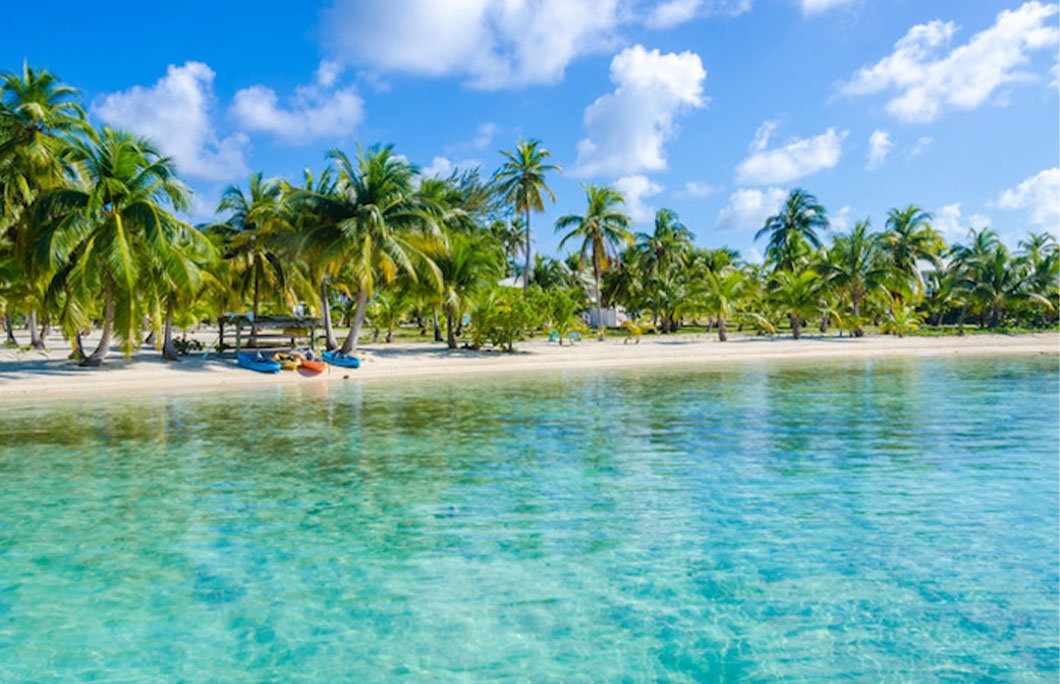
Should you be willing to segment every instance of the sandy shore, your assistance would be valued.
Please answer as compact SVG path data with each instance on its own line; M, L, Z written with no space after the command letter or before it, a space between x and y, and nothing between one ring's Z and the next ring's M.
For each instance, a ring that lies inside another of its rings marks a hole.
M105 368L83 369L65 358L68 351L60 340L52 340L49 352L19 352L9 349L0 350L0 400L104 392L153 392L184 389L196 391L230 387L338 381L387 379L548 370L641 367L671 364L711 365L766 360L789 360L797 362L897 356L942 357L982 355L1043 354L1060 357L1060 334L1044 333L1023 335L971 335L964 337L906 337L874 336L861 339L831 336L795 339L734 338L724 344L705 336L646 337L640 344L623 344L621 340L584 341L572 347L536 340L520 343L515 354L486 351L447 351L442 345L422 343L370 344L362 348L362 367L356 370L334 369L316 376L304 376L292 371L269 376L238 368L232 359L194 354L177 363L166 363L154 350L144 349L127 362L118 353L112 353Z

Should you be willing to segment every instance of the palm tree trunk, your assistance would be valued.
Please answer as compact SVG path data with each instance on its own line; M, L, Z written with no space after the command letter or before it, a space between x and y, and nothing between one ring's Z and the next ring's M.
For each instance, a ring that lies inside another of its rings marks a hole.
M363 284L359 289L357 297L357 304L353 320L349 334L343 344L341 350L342 354L355 354L357 350L358 340L365 316L367 303L367 294Z
M81 362L81 366L98 366L102 365L111 344L113 332L114 314L115 305L114 301L112 285L108 279L106 286L105 295L104 322L99 343L91 355Z
M50 333L50 319L47 313L42 313L42 319L40 336L41 348L45 348L47 338Z
M720 342L727 342L727 337L726 322L724 317L720 313L717 318L717 323L718 337Z
M162 349L162 354L164 359L172 361L179 361L177 351L173 343L172 332L173 310L173 303L171 298L167 298L167 305L164 326Z
M28 321L27 326L31 335L31 347L38 349L45 349L44 341L41 338L37 326L37 314L35 309L30 309L28 316Z
M438 307L434 305L433 310L433 322L434 342L442 342L443 338L441 334L439 322L439 314Z
M14 318L9 308L4 313L4 321L6 332L6 343L13 346L17 346L18 344L17 340L14 335L13 330Z
M260 301L260 284L259 280L260 268L255 263L254 280L254 295L252 313L253 319L251 327L251 342L252 346L257 347L257 338L258 330L257 325Z
M797 340L801 339L801 322L797 315L791 315L790 317L793 339Z
M76 357L79 361L83 361L85 357L81 330L79 329L74 332L73 351Z
M335 350L339 346L335 337L332 325L331 316L326 277L322 277L320 283L321 313L325 334L325 348L329 351Z
M958 319L957 326L958 324L958 334L962 336L964 335L964 320L966 315L967 309L967 304L963 304Z
M857 325L854 331L854 335L859 338L864 336L864 331L860 323L860 318L861 298L859 296L854 298L853 303L853 315L857 322Z
M526 232L526 246L524 280L524 294L528 292L530 275L531 259L531 242L530 219L530 209L528 204L525 210Z
M602 316L602 302L600 286L600 273L599 260L594 252L594 278L596 302L598 321L599 340L602 341L605 339L604 328L604 324Z
M453 350L457 349L457 346L455 337L454 314L451 304L446 306L447 330L447 343L448 349Z

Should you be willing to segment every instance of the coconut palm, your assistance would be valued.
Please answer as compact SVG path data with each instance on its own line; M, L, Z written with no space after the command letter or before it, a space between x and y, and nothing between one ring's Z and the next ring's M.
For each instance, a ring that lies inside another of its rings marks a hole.
M719 342L727 342L727 322L739 308L749 284L747 274L737 268L730 268L720 273L709 270L694 290L691 301L692 311L702 311L714 319L717 329Z
M92 133L75 89L61 83L55 75L46 70L36 70L24 63L21 72L10 72L0 75L0 237L8 233L0 248L21 267L23 280L40 280L48 275L35 272L35 265L27 261L28 239L32 231L28 221L28 207L45 190L59 186L72 176L71 141L79 135ZM43 300L32 295L43 293L44 289L27 283L21 289L26 298L32 347L44 348L44 337L37 332L37 311L43 311Z
M328 264L347 265L352 269L356 294L356 305L350 331L341 348L342 353L355 353L369 298L377 289L386 289L401 272L416 282L423 274L440 289L441 276L431 256L443 246L443 236L437 222L441 212L429 199L414 192L412 183L417 170L395 154L391 146L360 149L355 161L339 150L332 150L328 156L335 165L336 177L334 193L299 192L296 200L310 204L312 214L319 217L319 223L307 231L304 244Z
M816 231L828 229L829 225L825 208L820 204L815 196L801 189L796 189L791 191L780 212L767 218L764 225L755 235L755 241L765 236L769 238L766 253L767 259L778 269L792 271L808 252L808 248L817 249L822 245Z
M90 292L103 295L103 332L97 348L83 363L87 365L101 365L116 331L127 357L138 342L143 316L141 293L146 275L165 277L173 288L193 290L192 270L180 251L190 243L207 248L204 236L171 215L170 210L187 210L189 192L175 177L172 163L146 140L105 127L96 140L85 139L74 143L72 158L84 168L84 177L77 184L44 192L34 211L34 221L41 227L33 238L33 258L54 268L61 264L71 265L66 276L79 293Z
M931 226L931 214L912 204L903 209L893 208L889 211L886 224L887 229L880 237L881 247L888 256L895 274L907 280L918 295L924 295L924 279L919 265L919 261L927 261L940 268L939 256L945 249L945 243Z
M251 174L247 191L235 184L228 186L223 193L217 208L218 213L230 212L224 223L214 224L210 228L224 236L225 248L224 258L235 263L240 274L241 291L245 294L249 289L252 293L252 313L251 344L256 346L258 329L255 323L259 317L263 284L272 291L282 291L287 287L288 269L280 253L281 245L289 244L292 230L282 202L284 188L280 181L273 179L263 180L262 172Z
M506 204L510 205L516 214L522 214L524 218L525 246L524 292L529 287L531 260L531 242L530 215L531 211L540 212L544 211L542 193L546 194L552 202L556 201L553 193L546 183L545 176L549 171L561 171L560 167L546 161L550 156L549 151L541 145L539 140L518 140L515 152L501 150L501 153L506 160L492 177L498 194Z
M822 281L818 274L811 269L806 268L796 272L779 270L773 274L771 282L770 298L779 310L788 316L792 330L793 338L797 340L801 338L801 328L806 318L817 311Z
M599 339L604 339L600 282L601 273L606 270L617 245L622 244L629 245L634 238L628 229L631 219L620 209L625 200L619 192L604 186L590 185L583 188L586 194L587 206L585 215L566 215L556 221L556 232L571 229L560 241L559 250L571 239L580 239L582 243L579 253L583 262L587 256L591 256L599 332Z
M883 286L887 279L888 270L881 260L875 237L869 232L870 222L866 220L857 222L850 234L837 236L818 267L818 272L831 286L846 296L851 306L851 313L854 321L860 321L863 303L867 292ZM865 332L859 323L854 323L853 333L860 338Z
M685 266L692 251L694 234L681 223L677 214L670 209L662 208L655 213L654 229L651 234L641 233L636 234L637 246L646 256L646 265L650 273L666 278L675 270Z
M493 286L502 273L501 255L494 245L460 234L450 234L444 251L433 257L441 275L442 286L441 299L447 322L447 345L449 349L456 349L456 324L476 297L485 290Z

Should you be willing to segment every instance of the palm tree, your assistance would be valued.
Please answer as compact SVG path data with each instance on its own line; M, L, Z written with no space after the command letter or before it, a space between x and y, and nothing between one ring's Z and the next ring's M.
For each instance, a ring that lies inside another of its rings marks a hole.
M870 222L866 220L857 222L849 235L837 236L818 268L819 273L830 285L846 295L851 305L854 334L859 338L865 334L860 322L863 304L867 292L882 287L886 280L888 272L880 258L877 239L869 232Z
M391 146L360 149L355 161L339 150L332 150L328 156L337 167L334 193L300 192L297 200L310 204L312 213L319 218L319 224L309 229L305 239L307 247L315 251L325 263L350 265L357 290L355 311L350 331L341 348L342 353L355 353L369 298L376 290L390 285L399 273L404 273L415 282L423 272L437 287L441 287L441 276L431 256L441 248L444 239L437 223L441 212L429 199L414 192L412 185L417 170L395 154Z
M772 281L771 298L780 310L788 316L792 328L793 338L797 340L801 338L801 328L806 318L817 310L821 280L817 273L811 269L807 268L796 272L778 270L773 274Z
M630 244L634 236L628 230L631 220L619 207L625 202L620 193L608 187L591 185L584 187L588 206L585 215L566 215L556 221L556 232L573 228L559 243L559 250L571 239L582 239L582 244L579 252L583 260L591 252L599 334L600 340L604 339L600 274L607 268L611 254L619 243Z
M686 264L693 247L694 234L681 223L676 213L670 209L662 208L655 213L654 230L652 234L638 233L636 237L639 247L647 257L649 271L666 279L674 268L681 268Z
M506 160L493 176L497 192L505 203L511 206L516 213L524 215L525 250L524 292L529 288L531 257L531 244L530 211L544 212L542 191L555 203L555 196L545 181L545 175L551 171L561 171L560 167L546 162L551 155L541 144L539 140L518 140L515 152L500 151Z
M693 308L704 311L715 319L719 341L723 342L727 341L727 321L731 318L743 299L749 283L747 276L742 270L731 268L720 273L712 271L706 273L701 284L696 287L693 297Z
M27 222L29 205L45 190L59 186L72 176L71 157L71 141L79 135L91 132L75 89L60 82L57 77L46 70L35 70L24 63L20 73L9 72L0 75L0 211L0 234L8 232L5 251L21 267L26 284L22 291L29 295L28 314L32 346L43 349L45 341L37 329L37 315L44 301L31 295L44 291L27 282L47 276L36 272L27 260L28 238L32 231Z
M462 317L470 303L483 291L494 285L502 270L500 255L494 245L460 234L449 234L446 250L434 258L441 275L442 285L441 300L444 307L447 323L447 345L449 349L456 349L455 323Z
M279 180L263 180L262 172L251 174L247 193L238 185L229 185L222 194L217 212L232 212L224 222L210 227L225 236L226 258L239 265L243 293L252 290L252 313L251 344L256 346L258 329L256 323L259 317L263 280L273 289L284 290L287 282L287 268L277 249L291 229L282 204L283 186Z
M105 127L97 140L82 140L74 143L72 158L84 168L84 179L70 187L48 190L41 198L34 212L34 221L41 227L33 241L34 258L54 269L58 264L70 264L67 277L79 291L103 292L104 304L102 337L95 351L82 364L100 366L108 350L116 327L127 358L137 342L142 321L140 292L146 287L142 277L164 275L173 289L193 289L193 270L181 254L182 245L204 243L204 236L172 216L168 209L185 210L188 205L188 190L176 179L171 161L163 156L146 140Z
M827 230L829 225L825 208L819 204L815 196L801 189L796 189L791 191L780 212L767 218L764 225L755 235L755 241L764 236L769 235L766 257L778 269L792 271L805 255L807 245L815 250L822 245L816 231Z
M931 226L931 214L912 204L903 209L893 208L888 212L887 229L880 237L882 249L889 255L892 268L897 275L908 280L919 295L924 293L924 281L918 262L925 259L940 268L939 254L945 249L945 243Z

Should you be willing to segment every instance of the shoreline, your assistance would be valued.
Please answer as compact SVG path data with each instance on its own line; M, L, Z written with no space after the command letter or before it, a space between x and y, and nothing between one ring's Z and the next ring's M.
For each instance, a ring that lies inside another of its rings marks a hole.
M731 363L784 361L789 362L839 361L880 358L941 358L1016 355L1053 355L1060 362L1060 335L1048 332L1013 335L991 334L956 337L908 337L872 336L861 338L815 336L796 341L789 338L734 337L724 344L703 335L643 338L640 344L589 340L565 348L537 339L521 343L514 353L460 350L450 351L434 343L367 344L359 352L363 362L360 369L331 368L318 376L303 376L291 370L268 376L239 368L232 359L193 353L177 364L165 363L155 351L141 350L128 362L114 352L102 368L84 369L65 359L66 349L18 354L12 350L0 350L0 402L76 396L86 393L147 394L176 391L197 391L321 384L348 381L415 380L512 373L523 374L546 371L615 369L697 365L707 367Z

